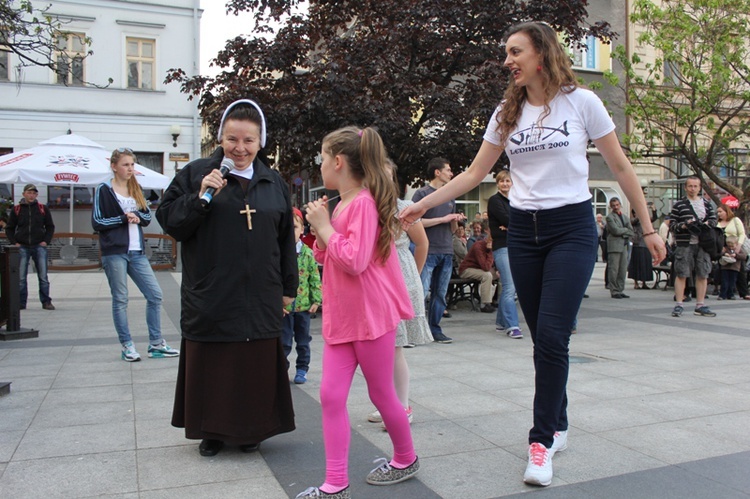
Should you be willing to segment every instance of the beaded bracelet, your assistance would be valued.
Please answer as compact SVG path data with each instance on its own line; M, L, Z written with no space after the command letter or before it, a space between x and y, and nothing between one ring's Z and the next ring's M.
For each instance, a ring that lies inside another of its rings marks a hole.
M656 232L655 230L644 234L642 234L642 237L646 237L652 235L657 234L657 230Z

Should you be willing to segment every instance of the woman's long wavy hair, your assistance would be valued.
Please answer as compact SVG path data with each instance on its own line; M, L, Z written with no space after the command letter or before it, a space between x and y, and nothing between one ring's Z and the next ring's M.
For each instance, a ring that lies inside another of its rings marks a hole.
M539 125L550 113L549 104L558 92L570 93L579 86L571 67L572 63L570 58L557 38L557 33L547 24L535 22L530 22L513 26L506 35L505 42L512 35L518 33L526 34L530 39L537 53L541 55L541 71L542 83L545 96L544 111L539 120ZM527 97L526 86L517 86L512 78L503 96L502 111L496 116L500 133L500 144L504 145L516 126Z
M148 204L145 198L141 187L136 178L135 171L127 183L127 187L129 196L135 199L137 205L140 210L144 210L148 208ZM130 156L133 160L134 164L137 160L135 154L128 149L115 149L110 156L111 167L114 167L122 156Z
M385 166L387 156L383 142L377 131L371 128L361 129L351 126L342 128L328 134L323 140L323 146L331 156L342 155L346 157L352 176L363 181L363 185L368 188L376 202L380 232L377 242L376 251L383 265L390 256L391 246L399 227L399 222L396 216L398 194L396 186Z

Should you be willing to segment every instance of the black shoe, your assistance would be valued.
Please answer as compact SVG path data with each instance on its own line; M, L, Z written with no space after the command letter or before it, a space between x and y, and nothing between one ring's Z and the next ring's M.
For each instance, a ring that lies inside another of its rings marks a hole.
M48 310L55 310L55 308L51 301L44 304L43 305L43 309Z
M484 304L486 305L482 305L480 309L480 312L485 313L491 313L495 312L495 309L489 304Z
M589 298L589 295L588 294L584 294L583 297L584 298Z
M687 295L689 296L685 296L683 301L684 303L692 301L692 300L691 296Z
M630 298L630 296L623 293L621 293L620 296L620 298Z
M20 305L19 308L20 310L24 310L26 309L26 305L24 304Z
M438 334L440 335L433 335L433 340L438 343L447 344L448 344L452 343L453 339L443 334Z
M240 445L239 447L242 453L249 453L258 451L260 447L260 443L255 443L257 444L248 444Z
M618 293L619 294L615 294L611 295L611 298L616 299L622 299L623 297L623 295Z
M451 318L452 316L452 314L446 311L444 311L442 315L443 318Z
M210 457L215 456L222 449L224 444L223 441L210 439L205 439L200 442L199 448L199 452L201 456Z

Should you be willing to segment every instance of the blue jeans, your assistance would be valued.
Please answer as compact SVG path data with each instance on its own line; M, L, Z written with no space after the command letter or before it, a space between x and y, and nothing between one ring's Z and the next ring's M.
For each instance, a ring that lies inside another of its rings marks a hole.
M25 307L27 303L28 295L27 274L28 276L29 259L33 260L36 268L39 286L39 297L42 304L50 303L49 288L47 250L46 246L37 245L27 246L23 245L19 246L20 288L20 305Z
M574 322L594 267L597 247L597 232L589 201L554 209L529 212L511 208L508 245L511 270L522 310L534 345L533 357L535 368L534 424L529 434L529 443L539 442L549 448L552 444L555 431L564 431L568 428L566 387L569 367L569 345L571 326Z
M721 269L721 280L720 297L724 299L728 299L734 296L734 290L737 283L738 276L740 275L739 271L730 270L726 269Z
M150 341L153 345L161 340L160 314L162 299L162 291L156 279L147 257L142 251L130 251L125 254L121 254L102 256L102 264L109 283L112 296L112 309L114 325L121 344L132 340L128 325L127 309L128 301L128 291L127 276L130 276L147 301L146 318Z
M428 291L430 296L430 300L427 315L429 325L433 336L441 336L443 333L440 324L443 314L447 307L446 296L452 272L453 260L453 254L428 254L426 261L421 273L421 279L426 298Z
M504 247L493 251L493 255L496 268L500 274L501 290L496 319L496 326L506 330L513 328L518 328L519 324L517 309L515 301L515 297L516 291L511 273L508 255L508 248Z
M293 312L284 316L283 321L282 343L285 355L287 358L291 352L293 343L296 342L296 369L308 372L310 363L311 353L310 344L312 339L310 333L310 313L306 311L302 312Z

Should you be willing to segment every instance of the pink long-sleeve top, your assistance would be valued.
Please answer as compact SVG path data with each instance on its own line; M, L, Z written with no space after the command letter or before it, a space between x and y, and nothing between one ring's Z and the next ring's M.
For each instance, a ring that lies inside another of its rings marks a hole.
M401 320L413 318L414 313L399 264L395 244L391 243L390 255L384 265L376 251L377 239L380 232L376 203L369 190L363 189L343 210L334 212L331 222L335 232L329 239L326 249L321 251L316 242L313 247L316 260L323 265L322 287L324 308L322 330L324 341L333 344L375 339L396 328Z

